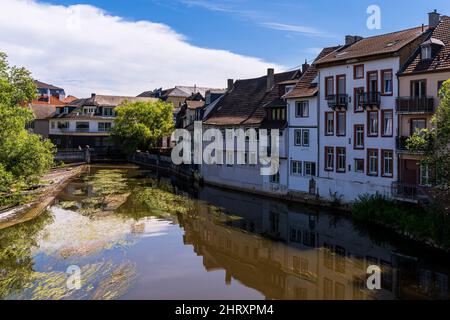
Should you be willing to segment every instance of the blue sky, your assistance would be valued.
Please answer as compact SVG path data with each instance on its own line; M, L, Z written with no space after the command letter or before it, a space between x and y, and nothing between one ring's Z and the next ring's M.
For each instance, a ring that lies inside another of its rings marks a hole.
M323 47L343 44L345 34L359 35L366 37L427 24L427 13L435 9L444 14L450 15L450 0L409 1L403 0L349 0L333 1L279 0L275 1L253 0L15 0L0 0L0 12L9 12L0 16L0 50L7 54L11 63L28 68L36 79L65 88L68 93L87 98L91 93L106 94L137 95L143 91L178 85L193 85L220 88L226 87L227 79L245 79L264 75L269 67L279 71L299 67L305 60L312 61ZM371 30L367 29L367 8L371 5L379 5L381 12L381 30Z
M342 43L344 34L354 33L364 37L411 27L427 22L427 12L436 9L445 14L450 14L450 1L444 0L410 1L402 0L393 1L389 0L342 0L338 1L320 0L313 1L297 0L279 0L275 1L255 0L95 0L88 1L65 0L51 0L45 2L67 5L85 3L99 7L114 15L123 17L129 20L148 20L165 24L187 37L188 42L201 47L230 50L235 53L257 57L290 67L300 65L303 58L312 59L319 48ZM381 8L382 30L370 30L366 28L367 6L377 4ZM310 28L320 33L305 34L301 28L290 28L291 26Z

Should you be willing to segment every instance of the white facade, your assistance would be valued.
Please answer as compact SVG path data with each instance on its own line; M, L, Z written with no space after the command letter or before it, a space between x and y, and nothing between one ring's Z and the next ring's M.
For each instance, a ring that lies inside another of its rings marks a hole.
M68 134L72 135L77 134L83 134L87 133L92 134L104 134L109 135L110 130L114 125L114 119L104 117L106 118L100 119L90 120L67 118L51 119L49 122L49 133L52 135L63 135Z
M288 170L287 157L287 130L281 130L280 141L280 154L279 175L277 181L270 177L261 175L261 166L259 163L258 151L254 154L250 155L248 146L249 142L246 142L247 161L251 158L255 157L258 164L254 165L250 164L236 164L237 160L237 147L236 143L232 152L235 165L226 165L229 150L223 150L223 160L224 164L220 165L215 164L211 165L203 163L201 166L201 172L204 180L207 182L234 188L256 191L257 192L266 192L280 194L285 194L287 191L287 174ZM210 143L208 142L203 142L203 149ZM242 127L241 129L247 130L251 127ZM227 129L238 129L238 127L230 128Z
M397 180L397 169L396 144L395 139L397 127L397 116L395 112L395 99L398 95L398 81L396 75L399 69L399 57L393 57L378 60L321 68L319 72L320 86L320 108L319 171L320 179L318 188L320 196L330 199L340 199L346 202L354 201L359 195L366 193L373 194L377 192L390 197L392 183ZM376 80L377 88L371 90L381 92L379 107L358 108L356 89L360 88L367 94L369 85L374 85ZM348 95L348 105L347 110L341 108L331 109L326 97L328 88L328 93L338 93ZM359 132L364 128L363 141L355 144L355 133L357 128ZM338 120L338 111L345 111L345 129L342 129L342 122ZM334 150L332 164L334 165L330 166L330 149ZM328 112L329 121L333 113L334 119L332 126L326 119ZM383 94L383 88L391 88L387 93ZM363 66L363 73L360 66L356 70L355 65ZM345 149L345 160L341 157ZM355 71L360 76L355 78ZM331 78L333 90L329 89L331 85ZM345 81L345 88L341 87ZM369 134L371 128L373 134ZM369 111L371 116L369 120Z
M315 187L317 178L318 167L318 100L316 96L307 98L287 99L288 109L288 166L288 187L289 191L299 192L316 193Z

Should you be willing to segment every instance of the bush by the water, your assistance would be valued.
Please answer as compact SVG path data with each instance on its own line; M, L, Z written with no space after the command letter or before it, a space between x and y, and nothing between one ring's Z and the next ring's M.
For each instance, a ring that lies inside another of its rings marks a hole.
M447 249L450 248L450 218L448 214L433 206L426 209L418 205L393 201L390 200L380 194L370 195L365 194L359 197L352 207L352 215L355 219L363 221L368 221L395 229L401 233L410 235L419 240L431 240L436 244Z

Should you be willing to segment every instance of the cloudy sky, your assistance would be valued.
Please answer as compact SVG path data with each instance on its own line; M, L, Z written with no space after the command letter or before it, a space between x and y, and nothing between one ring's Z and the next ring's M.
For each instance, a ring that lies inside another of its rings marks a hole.
M373 1L358 1L342 0L338 4L323 0L312 1L290 0L267 1L259 0L97 0L84 1L58 0L40 1L36 0L0 0L0 50L7 53L12 64L28 67L36 79L64 87L68 93L81 97L87 96L91 93L134 95L146 90L177 85L192 85L218 87L225 87L227 78L241 79L263 75L268 66L279 70L292 69L302 64L305 59L311 61L322 47L342 43L345 34L351 33L366 36L412 27L427 22L426 13L435 8L444 13L450 14L450 5L447 0L432 0L409 6L407 15L399 15L408 1L377 1L382 10L382 30L368 30L366 26L367 8Z

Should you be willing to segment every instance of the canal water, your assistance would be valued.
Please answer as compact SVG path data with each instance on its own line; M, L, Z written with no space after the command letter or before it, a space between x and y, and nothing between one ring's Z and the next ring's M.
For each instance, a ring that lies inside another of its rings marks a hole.
M231 192L209 187L198 188L182 180L130 166L115 167L92 166L87 173L70 183L59 195L55 203L43 214L31 221L0 230L0 299L302 299L449 299L449 285L450 263L448 255L425 248L391 234L385 230L358 225L336 212L327 212L317 208L294 205L241 193ZM381 270L381 290L369 290L366 283L368 277L367 267L376 264Z

